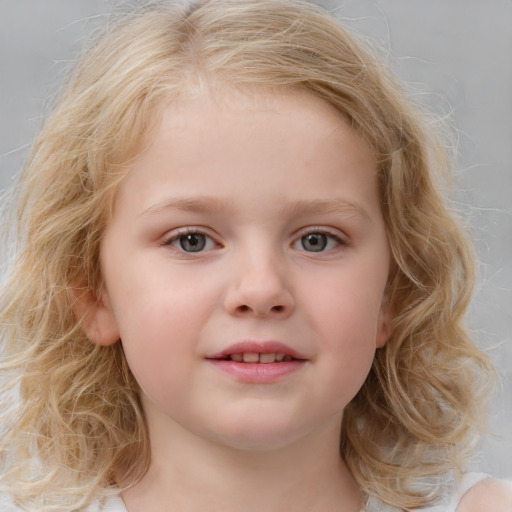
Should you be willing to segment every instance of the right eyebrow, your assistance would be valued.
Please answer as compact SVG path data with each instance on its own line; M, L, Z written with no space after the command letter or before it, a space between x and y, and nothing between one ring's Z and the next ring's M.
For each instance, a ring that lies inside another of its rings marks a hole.
M231 211L232 209L230 202L213 196L172 196L150 205L137 214L137 217L157 215L169 210L179 210L187 212L206 213L218 213L224 211Z

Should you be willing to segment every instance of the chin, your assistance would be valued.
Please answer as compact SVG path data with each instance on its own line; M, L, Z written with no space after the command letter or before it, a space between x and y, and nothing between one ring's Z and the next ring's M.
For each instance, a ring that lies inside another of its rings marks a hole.
M251 420L251 418L244 418L242 421L234 422L229 425L218 426L213 434L210 438L223 446L237 450L251 452L262 452L282 449L295 443L305 434L295 425L288 422L278 421L274 417L273 421L265 421L261 418Z
M253 435L248 435L236 438L234 437L220 439L220 442L224 447L242 452L253 453L258 453L281 450L290 446L301 437L299 436L295 437L288 435L277 436L263 435L261 433Z

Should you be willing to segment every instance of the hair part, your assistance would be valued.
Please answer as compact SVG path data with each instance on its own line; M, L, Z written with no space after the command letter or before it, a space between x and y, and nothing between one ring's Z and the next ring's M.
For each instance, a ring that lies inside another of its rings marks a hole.
M109 25L102 36L84 53L53 111L42 128L17 185L17 233L19 250L1 297L0 328L7 356L1 364L11 388L19 387L20 400L5 423L9 427L1 439L2 461L16 460L2 478L19 504L41 510L62 511L85 506L95 496L114 492L112 484L125 488L139 481L149 466L149 441L136 382L129 369L120 343L105 348L88 342L73 304L79 293L94 298L102 286L99 252L103 231L115 205L115 193L146 133L156 125L160 108L202 87L289 88L313 94L332 104L370 144L377 158L381 203L393 259L387 294L395 315L393 334L384 348L378 350L369 378L344 412L340 451L367 499L372 496L399 508L415 508L434 502L438 486L417 487L426 480L438 481L446 472L463 467L482 421L491 363L469 340L463 322L474 279L471 248L440 193L452 166L441 143L429 133L422 116L381 63L381 57L318 8L308 3L289 0L203 0L187 6L160 2L139 7Z

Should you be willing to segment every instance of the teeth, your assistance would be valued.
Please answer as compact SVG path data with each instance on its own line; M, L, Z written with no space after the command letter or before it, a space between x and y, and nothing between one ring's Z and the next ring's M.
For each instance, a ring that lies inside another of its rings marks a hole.
M235 362L254 363L261 363L266 364L285 361L286 362L292 361L294 359L292 357L283 353L233 353L227 358Z
M259 355L259 359L260 363L271 363L275 362L276 358L276 354L275 353L271 353L265 354L267 353L263 353Z
M255 363L259 362L259 354L257 353L243 353L243 361L246 363Z

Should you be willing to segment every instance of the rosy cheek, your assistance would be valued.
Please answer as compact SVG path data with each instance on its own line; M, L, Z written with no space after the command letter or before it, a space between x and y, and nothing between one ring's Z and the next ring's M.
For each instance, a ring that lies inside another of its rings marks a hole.
M354 359L360 355L365 359L372 354L375 349L379 307L375 298L355 295L347 297L340 296L333 297L331 301L324 303L323 311L319 311L325 323L325 327L330 331L326 339L333 340L335 351L343 352L346 358L347 351L352 353Z
M141 343L129 343L133 340L128 340L125 346L125 352L129 366L135 378L145 393L149 396L165 395L172 392L176 387L176 378L179 381L180 366L175 364L177 360L182 359L172 349L172 345L162 338L158 339L148 333L148 337Z

